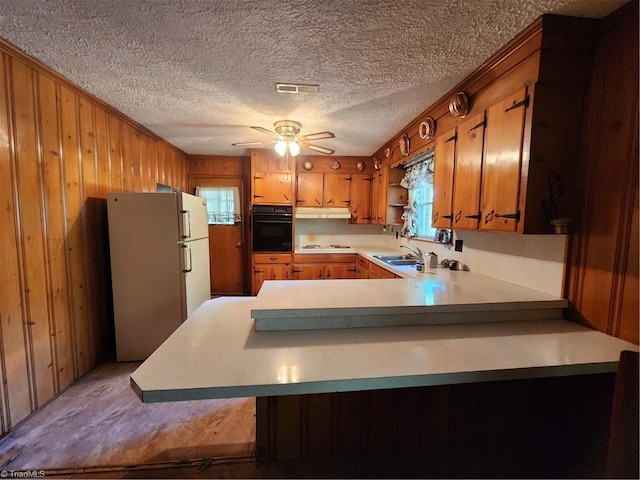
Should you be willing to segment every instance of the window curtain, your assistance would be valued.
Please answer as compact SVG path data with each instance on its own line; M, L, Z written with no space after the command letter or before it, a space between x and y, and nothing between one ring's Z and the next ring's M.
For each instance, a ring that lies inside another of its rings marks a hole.
M241 214L240 193L238 187L196 187L195 195L205 199L207 203L208 221L209 224L229 225L241 222Z
M402 216L403 224L401 231L401 235L408 238L417 236L418 211L417 204L418 195L415 195L419 189L424 187L425 183L433 183L433 156L427 159L414 164L407 168L405 175L401 181L401 185L408 189L409 195L409 200L408 205L404 208L404 212Z

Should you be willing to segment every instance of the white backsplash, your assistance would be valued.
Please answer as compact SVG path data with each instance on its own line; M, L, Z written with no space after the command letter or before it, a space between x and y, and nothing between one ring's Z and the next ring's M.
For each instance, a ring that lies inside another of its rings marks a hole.
M567 239L567 235L523 235L466 231L456 231L453 238L463 240L463 252L454 251L453 245L443 245L431 242L395 238L395 233L389 226L384 233L381 226L351 225L344 220L297 220L296 225L296 245L315 244L323 245L376 246L400 250L400 244L413 243L426 253L432 251L437 254L439 260L450 259L459 261L471 271L504 281L558 296L563 296L563 292Z

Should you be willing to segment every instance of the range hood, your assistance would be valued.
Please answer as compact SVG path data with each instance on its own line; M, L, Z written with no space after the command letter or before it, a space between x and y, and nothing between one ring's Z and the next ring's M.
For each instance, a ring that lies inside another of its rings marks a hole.
M295 218L300 219L350 219L351 215L348 208L344 207L329 208L307 207L297 207L295 211Z

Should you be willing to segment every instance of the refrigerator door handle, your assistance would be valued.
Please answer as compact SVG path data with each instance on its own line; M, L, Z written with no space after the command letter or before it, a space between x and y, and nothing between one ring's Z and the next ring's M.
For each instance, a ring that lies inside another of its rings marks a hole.
M188 245L182 245L183 248L186 254L187 250L188 252L188 261L187 263L187 257L184 258L185 262L184 261L185 267L186 267L188 262L188 266L188 267L183 270L184 273L188 273L192 271L193 267L192 256L192 251L190 246Z
M183 233L182 238L185 239L191 238L192 234L191 219L191 215L189 210L182 210L183 218Z

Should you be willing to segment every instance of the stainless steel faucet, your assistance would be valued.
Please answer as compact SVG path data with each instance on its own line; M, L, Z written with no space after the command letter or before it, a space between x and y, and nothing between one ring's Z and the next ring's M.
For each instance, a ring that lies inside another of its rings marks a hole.
M423 258L423 253L420 249L420 248L414 245L401 245L401 248L405 248L409 249L412 253L416 255L418 259L422 260Z

